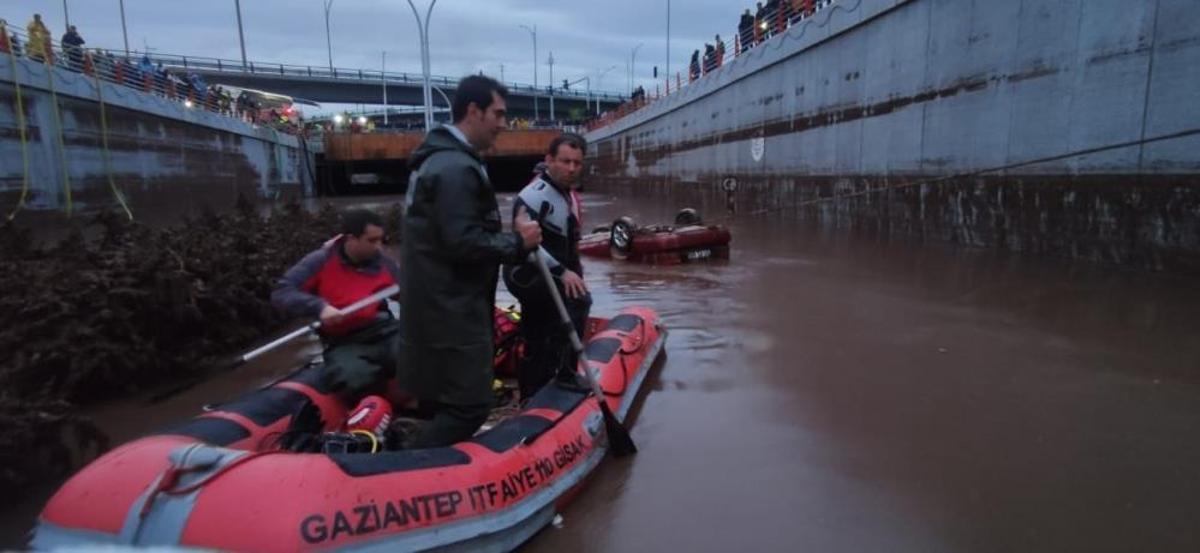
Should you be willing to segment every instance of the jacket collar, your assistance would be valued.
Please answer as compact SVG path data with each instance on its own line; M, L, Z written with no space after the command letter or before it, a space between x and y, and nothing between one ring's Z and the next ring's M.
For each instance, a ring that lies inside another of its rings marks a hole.
M337 239L331 246L338 257L341 263L349 267L357 269L364 269L371 270L380 265L379 256L357 263L348 256L344 248L346 237L342 236Z
M453 136L465 145L474 150L474 146L470 143L463 131L453 124L442 126Z
M549 170L544 170L540 172L538 177L545 182L549 184L557 191L564 196L568 196L569 192L568 188L563 186L555 181L550 175Z

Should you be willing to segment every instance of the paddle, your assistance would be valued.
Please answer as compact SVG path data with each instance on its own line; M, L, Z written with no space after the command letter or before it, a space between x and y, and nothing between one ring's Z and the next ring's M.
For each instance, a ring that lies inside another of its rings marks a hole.
M575 331L569 315L549 269L542 258L535 252L529 255L529 262L536 263L558 310L561 321L569 336L574 352L585 377L589 384L602 412L611 448L615 456L623 456L637 452L637 448L627 430L611 411L595 374L587 364L583 357L584 348L580 338Z
M225 369L232 370L298 337L317 330L321 328L322 323L317 320L284 335L260 347L245 353L235 358ZM343 315L352 313L376 303L399 292L399 285L392 285L340 309ZM205 379L208 375L203 375L188 380L181 384L149 397L148 403L158 403L190 388Z

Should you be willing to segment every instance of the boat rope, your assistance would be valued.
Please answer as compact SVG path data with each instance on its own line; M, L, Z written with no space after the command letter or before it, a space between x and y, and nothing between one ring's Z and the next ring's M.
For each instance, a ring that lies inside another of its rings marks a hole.
M888 185L842 194L838 194L828 197L811 199L793 203L786 206L779 206L741 213L736 213L708 220L705 224L729 220L741 217L750 217L828 202L834 202L849 198L858 197L880 192L886 192L919 186L943 184L947 182L1034 165L1135 146L1200 135L1200 128L1193 128L1177 132L1090 148L993 167L893 185Z
M109 148L106 106L103 94L103 84L100 79L99 72L94 72L93 75L97 92L97 97L100 109L101 132L102 146L102 157L106 176L110 189L130 221L133 221L133 216L123 194L114 181L111 160L110 148Z
M256 458L282 452L276 451L264 451L250 452L218 468L209 474L190 484L180 487L176 487L181 477L185 474L206 470L208 466L186 466L186 461L192 452L205 446L201 444L192 444L181 462L169 465L160 476L139 511L139 519L143 519L149 514L158 495L162 494L171 495L184 495L197 490L237 466Z
M21 145L22 161L23 165L22 176L22 184L17 204L7 217L9 221L13 220L18 212L24 207L29 189L29 164L27 131L21 86L17 78L16 65L16 58L12 48L8 49L10 72L15 92L16 103L15 108Z
M63 187L66 215L70 217L72 210L72 195L70 179L66 159L63 124L54 79L55 68L48 60L48 55L44 63L49 89L52 100L52 111L57 129L57 140L59 148L59 155L60 167L63 177Z

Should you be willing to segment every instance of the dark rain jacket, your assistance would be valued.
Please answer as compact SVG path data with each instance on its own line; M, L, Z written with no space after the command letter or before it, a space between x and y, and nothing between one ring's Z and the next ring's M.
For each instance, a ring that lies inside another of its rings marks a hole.
M431 131L410 158L411 175L407 192L402 251L401 276L405 310L404 339L414 371L451 373L443 377L457 381L470 371L490 371L495 295L500 263L519 261L526 253L518 233L504 231L494 191L478 153L442 126ZM456 349L454 366L429 366L447 357L437 352ZM426 390L416 392L440 394L438 390ZM480 360L474 352L486 352ZM422 378L428 384L438 384Z

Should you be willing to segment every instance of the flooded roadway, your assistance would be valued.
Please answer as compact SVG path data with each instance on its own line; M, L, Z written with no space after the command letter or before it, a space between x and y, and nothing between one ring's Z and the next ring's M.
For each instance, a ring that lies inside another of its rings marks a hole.
M1200 551L1200 362L1198 286L1181 278L939 246L926 246L815 228L784 213L731 220L734 238L731 261L662 268L588 259L585 278L596 299L594 313L602 315L627 305L647 305L659 310L671 332L665 361L648 381L632 432L641 452L627 459L608 459L565 513L563 527L546 529L525 546L525 551L1065 551ZM98 407L91 414L117 443L195 413L201 404L230 396L290 367L306 348L298 347L155 406L134 401ZM679 207L675 200L585 195L586 223L591 227L630 213L641 223L669 222ZM3 544L14 546L45 497L30 497L17 516L5 516Z
M1200 354L1197 286L1183 279L1051 260L1005 257L993 252L915 245L834 231L820 231L786 214L731 220L734 239L731 262L675 267L649 267L603 261L585 263L598 314L636 303L658 308L671 331L665 363L644 401L632 432L641 452L629 459L608 459L588 487L564 513L564 526L542 532L525 548L529 551L1096 551L1200 551ZM637 199L592 197L585 214L589 226L632 212L641 223L669 222L680 205L656 197L650 206Z

